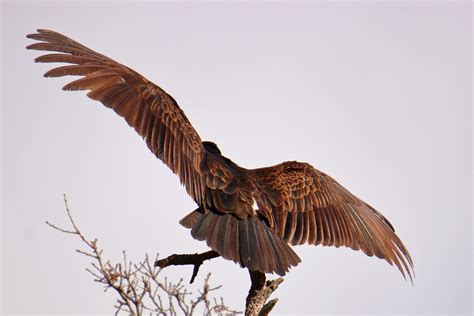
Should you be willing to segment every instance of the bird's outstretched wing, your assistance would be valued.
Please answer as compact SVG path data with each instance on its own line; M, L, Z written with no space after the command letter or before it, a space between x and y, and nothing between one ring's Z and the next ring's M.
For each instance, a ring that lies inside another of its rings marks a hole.
M89 90L87 96L102 103L116 112L144 139L150 150L170 168L177 175L191 197L199 204L203 196L201 176L199 172L200 165L206 154L201 139L187 118L174 99L163 90L133 70L103 55L98 53L59 33L47 30L40 29L36 33L27 35L28 38L41 41L27 46L28 49L55 52L37 57L35 62L48 63L68 63L68 65L55 68L45 73L44 77L81 76L78 80L73 81L64 86L62 90Z
M276 166L254 170L260 188L262 193L259 199L259 208L268 220L271 228L282 238L287 242L296 245L305 243L318 245L339 247L344 246L357 250L361 250L369 256L376 256L386 260L390 265L395 264L405 278L405 271L412 280L413 263L409 253L395 232L393 227L388 220L373 208L356 197L329 176L307 164L296 162L286 162Z
M209 246L226 258L253 269L284 274L290 266L298 263L299 259L285 243L281 241L259 221L252 219L255 213L252 207L254 187L243 174L239 174L231 161L222 158L209 142L203 143L187 118L174 99L163 90L133 70L103 55L98 53L63 35L53 31L41 29L26 37L40 41L26 47L30 49L53 52L36 58L35 62L48 63L62 62L70 65L57 67L45 73L45 77L58 77L72 75L82 77L62 87L66 90L89 90L88 97L100 101L125 119L145 141L152 152L168 166L180 179L191 196L200 207L182 222L187 227L193 227L193 236L200 240L206 240ZM266 234L258 240L272 243L270 249L277 247L279 253L283 254L285 261L275 259L265 266L262 265L261 254L257 252L251 252L250 240L255 237L255 227L260 227Z

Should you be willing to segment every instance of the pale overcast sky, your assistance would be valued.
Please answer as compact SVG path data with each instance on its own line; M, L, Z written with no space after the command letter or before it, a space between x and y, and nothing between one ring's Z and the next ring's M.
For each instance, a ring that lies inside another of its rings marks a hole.
M471 116L471 5L470 1L398 2L231 3L73 2L2 2L2 313L112 314L115 296L102 290L84 270L90 261L73 251L81 244L72 237L54 232L44 224L45 219L61 225L67 224L61 194L66 193L78 224L89 237L97 237L107 257L117 261L124 249L132 260L141 260L145 254L193 253L206 250L205 243L194 240L177 221L196 207L174 175L149 152L145 144L125 122L103 106L86 98L83 92L62 92L65 79L46 79L41 76L51 66L32 63L38 52L23 49L32 42L24 37L38 28L48 28L62 33L137 70L174 96L203 139L217 142L224 154L245 167L267 166L286 160L306 161L330 175L388 217L414 258L416 278L413 286L385 262L351 250L308 246L295 247L303 262L291 271L275 295L280 299L274 314L468 314L472 311ZM207 272L213 271L213 283L224 285L220 293L231 307L242 310L249 285L247 272L228 260L217 259L203 266L197 281L199 285ZM171 280L190 277L192 267L169 267L165 273Z

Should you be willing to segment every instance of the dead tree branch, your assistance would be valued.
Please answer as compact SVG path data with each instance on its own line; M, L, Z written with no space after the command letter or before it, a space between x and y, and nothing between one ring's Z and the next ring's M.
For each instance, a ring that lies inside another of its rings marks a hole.
M245 315L254 315L265 316L269 314L278 301L278 299L267 301L270 296L278 287L283 282L283 278L279 278L271 281L266 281L265 274L257 271L249 271L251 280L251 286L246 301L246 306ZM163 268L173 265L193 265L194 267L190 283L192 283L198 272L199 268L205 260L209 260L216 257L220 257L218 253L214 251L209 251L201 254L175 254L163 259L155 261L155 266Z
M81 239L87 250L77 249L77 252L93 259L91 267L86 269L94 278L94 281L104 285L106 290L113 289L119 297L115 305L115 316L123 312L136 316L147 315L194 315L198 314L209 315L233 315L242 313L233 310L225 305L223 299L210 299L208 294L217 290L222 286L213 287L209 286L210 273L204 280L203 286L198 295L194 295L184 287L182 278L178 283L172 283L165 278L163 282L158 278L161 268L151 262L162 262L163 266L167 266L165 259L151 261L147 254L143 261L137 264L128 260L124 251L121 263L114 264L103 258L103 250L99 248L97 239L89 240L85 237L76 224L69 208L67 199L64 194L64 201L66 210L72 229L63 229L47 221L45 223L55 230L63 233L75 235ZM197 259L202 259L200 263L194 263L193 281L202 262L216 256L209 253ZM168 263L173 260L168 257Z
M265 274L258 271L249 271L252 284L247 297L246 302L246 306L245 315L254 315L265 316L269 314L278 301L278 299L274 299L266 303L269 297L278 287L284 280L283 278L280 278L273 280L266 281L266 277Z
M250 271L251 286L246 301L245 315L254 316L265 316L269 314L279 300L275 298L267 302L267 301L270 296L284 280L282 277L274 280L266 280L265 274L257 271ZM155 266L163 268L173 265L193 265L194 267L191 282L192 283L200 266L205 261L219 256L218 252L212 251L199 254L174 254L164 259L155 261Z

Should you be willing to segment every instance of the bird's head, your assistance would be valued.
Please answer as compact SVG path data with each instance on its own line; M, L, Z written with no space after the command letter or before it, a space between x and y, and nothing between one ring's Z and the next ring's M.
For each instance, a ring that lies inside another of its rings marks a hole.
M204 147L208 152L221 155L221 152L217 145L213 142L207 141L203 141L202 143Z

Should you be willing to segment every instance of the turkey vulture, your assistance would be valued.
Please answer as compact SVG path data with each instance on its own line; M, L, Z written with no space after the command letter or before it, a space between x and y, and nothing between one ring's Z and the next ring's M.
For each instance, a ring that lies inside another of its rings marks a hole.
M329 176L306 163L290 161L269 167L254 169L243 168L222 154L215 143L202 140L174 99L162 89L133 70L59 33L48 30L40 29L26 37L39 41L26 47L30 49L53 52L35 58L35 62L69 64L52 69L45 73L44 77L79 76L82 77L65 85L62 90L88 90L87 97L100 101L126 120L145 141L149 149L175 173L198 207L179 222L191 231L191 235L198 240L205 240L210 248L226 259L231 260L252 271L285 275L289 268L298 264L301 260L289 246L305 244L340 247L344 246L363 251L367 255L384 259L391 265L395 264L403 275L412 278L413 263L409 253L387 219L375 209L355 196Z

